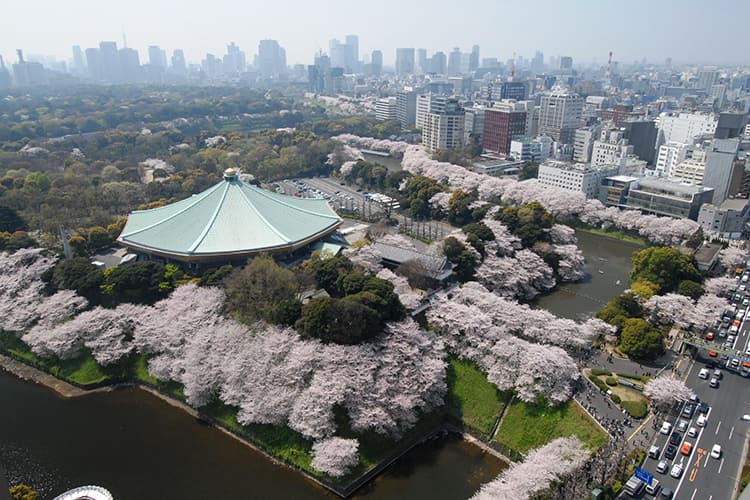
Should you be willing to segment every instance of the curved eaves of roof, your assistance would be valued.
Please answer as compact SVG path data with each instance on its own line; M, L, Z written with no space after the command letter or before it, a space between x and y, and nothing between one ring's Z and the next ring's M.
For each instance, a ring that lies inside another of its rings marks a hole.
M247 253L278 250L299 245L323 235L335 229L342 221L324 199L303 199L274 193L245 183L231 177L202 192L184 200L159 208L132 212L118 240L125 245L170 255L198 256Z

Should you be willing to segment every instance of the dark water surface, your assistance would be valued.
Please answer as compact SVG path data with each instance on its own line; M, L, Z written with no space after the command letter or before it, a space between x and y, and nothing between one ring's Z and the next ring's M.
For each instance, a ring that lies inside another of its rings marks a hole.
M593 317L607 302L627 289L630 285L629 276L632 265L631 259L632 253L644 247L638 245L577 230L578 246L584 254L586 259L584 270L587 275L582 282L562 285L558 289L534 302L533 307L546 309L558 316L579 320Z
M264 457L210 426L203 425L189 415L146 392L136 389L126 389L65 400L46 388L24 381L0 370L0 459L7 470L11 483L24 482L40 490L47 499L69 488L86 484L98 484L110 489L116 500L149 499L325 499L337 498L290 469L273 464ZM370 500L400 498L460 499L469 497L481 484L494 478L505 467L502 462L454 436L427 442L413 450L390 468L388 472L360 492L357 497Z

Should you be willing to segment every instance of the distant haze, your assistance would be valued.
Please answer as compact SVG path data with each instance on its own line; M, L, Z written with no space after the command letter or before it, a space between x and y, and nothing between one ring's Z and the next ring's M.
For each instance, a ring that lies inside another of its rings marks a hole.
M230 41L237 42L251 63L260 39L273 38L286 48L288 63L311 64L316 50L328 51L328 43L333 37L343 41L347 34L359 34L360 59L374 49L382 49L386 65L394 63L396 47L413 47L448 53L455 46L468 53L474 43L481 47L480 57L510 58L514 52L529 59L538 49L548 56L571 55L575 62L606 62L608 51L613 50L615 60L625 63L643 59L660 63L670 56L676 62L749 64L750 56L747 47L747 24L750 17L750 0L719 0L712 2L693 0L572 0L510 1L506 0L430 1L380 0L372 3L354 0L290 0L237 2L228 0L194 1L131 0L118 2L97 0L6 0L0 8L0 52L8 61L15 62L15 49L22 48L26 54L48 54L63 60L71 59L71 46L94 47L102 40L112 40L122 47L122 34L126 33L128 46L139 50L142 62L147 60L147 45L158 45L170 52L181 47L190 62L199 62L207 52L223 56Z

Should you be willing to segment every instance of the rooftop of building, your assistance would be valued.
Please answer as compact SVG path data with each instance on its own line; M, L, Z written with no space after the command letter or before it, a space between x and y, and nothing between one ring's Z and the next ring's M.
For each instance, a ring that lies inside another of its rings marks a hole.
M713 191L713 188L704 187L704 186L688 184L671 181L666 179L651 177L644 177L639 179L638 185L637 189L652 191L659 191L661 192L691 197L696 194L708 191Z
M324 199L304 199L274 193L240 181L235 170L227 169L223 181L208 189L183 200L158 208L132 212L117 242L134 249L181 260L208 260L218 258L239 258L261 252L292 250L311 242L335 230L343 222Z
M750 200L743 198L728 198L722 202L719 208L722 210L727 210L740 211L744 210L746 206Z

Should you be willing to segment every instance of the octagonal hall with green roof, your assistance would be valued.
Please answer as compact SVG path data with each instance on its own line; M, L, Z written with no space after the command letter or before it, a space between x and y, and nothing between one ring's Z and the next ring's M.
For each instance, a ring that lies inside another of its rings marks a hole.
M274 193L240 181L234 168L224 172L224 180L212 187L191 197L163 207L132 212L117 241L137 253L191 263L228 261L246 258L259 253L291 252L315 241L334 231L343 222L324 199L313 198L305 199Z

